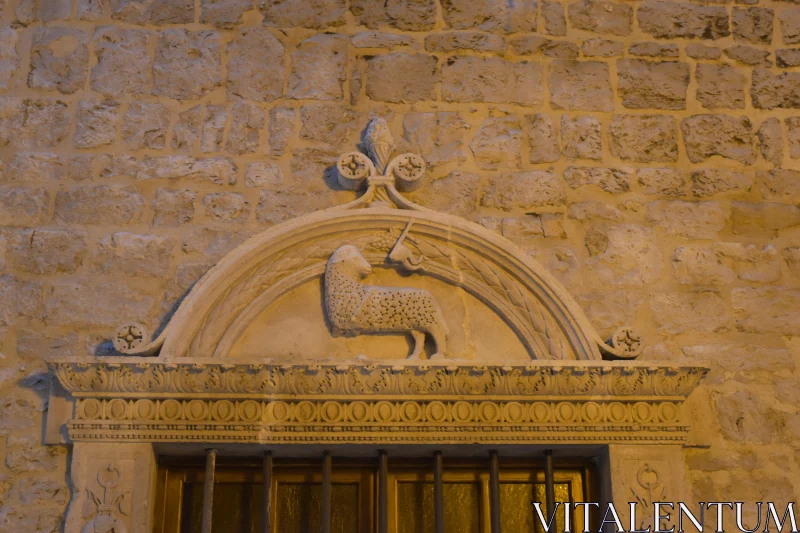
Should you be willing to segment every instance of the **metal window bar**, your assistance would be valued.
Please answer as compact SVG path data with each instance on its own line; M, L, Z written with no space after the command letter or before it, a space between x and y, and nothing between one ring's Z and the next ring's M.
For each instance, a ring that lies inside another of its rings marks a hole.
M211 533L212 529L212 517L215 476L215 469L217 450L212 448L206 450L206 465L203 496L202 519L202 533Z
M332 493L332 483L331 479L332 469L332 459L329 451L325 451L323 455L322 470L322 502L321 525L321 533L330 533L331 529L331 515Z
M434 497L435 519L435 533L444 533L444 506L443 483L443 460L441 450L434 452Z
M555 496L554 475L553 452L552 450L547 450L544 452L545 460L545 495L547 514L547 519L550 520L555 511Z
M388 453L383 450L379 450L378 493L378 533L388 533Z
M273 456L271 451L265 451L263 459L263 510L262 533L271 533L272 529L272 485L273 463Z
M499 456L496 450L489 451L490 463L490 507L491 533L501 533L501 518L500 495L499 468Z

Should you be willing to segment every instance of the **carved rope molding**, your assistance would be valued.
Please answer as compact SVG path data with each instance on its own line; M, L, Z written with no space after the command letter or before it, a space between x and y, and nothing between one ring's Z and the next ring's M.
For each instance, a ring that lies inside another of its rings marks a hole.
M73 416L66 426L73 441L296 443L431 443L435 442L522 443L548 442L595 443L630 441L673 443L684 442L689 429L682 413L682 403L707 372L706 367L599 364L550 364L494 366L285 365L215 364L204 361L159 364L140 361L90 364L73 361L51 363L50 367L64 388L76 399Z

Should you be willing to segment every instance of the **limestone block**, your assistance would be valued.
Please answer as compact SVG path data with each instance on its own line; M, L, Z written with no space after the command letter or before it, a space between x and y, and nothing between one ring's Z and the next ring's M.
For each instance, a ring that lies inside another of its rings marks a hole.
M200 98L221 85L221 68L219 36L215 31L190 31L175 28L162 31L158 40L153 71L153 94L165 96L179 100Z
M696 115L683 119L681 123L681 128L687 155L692 162L699 163L713 156L718 156L737 161L743 164L752 164L755 160L754 140L751 121L746 117L736 117L727 115L717 114L715 115Z
M591 256L587 262L591 274L595 276L598 286L640 286L652 283L660 277L663 262L656 235L652 229L634 224L615 224L613 225L600 225L593 227L587 232L585 244Z
M138 170L138 162L135 157L127 155L104 154L98 157L98 176L105 179L118 178L134 178Z
M148 317L154 304L154 299L141 290L117 283L111 284L91 284L72 282L58 282L49 287L44 298L44 320L48 325L77 327L82 326L114 327L129 320L131 316L140 317Z
M732 289L731 297L736 325L740 331L763 333L776 333L784 335L795 335L797 331L797 324L800 319L800 291L787 287L745 287Z
M710 6L685 2L675 2L660 0L645 0L637 10L637 18L641 29L657 38L681 38L718 39L730 35L729 24L727 10L722 6Z
M425 191L410 195L413 201L428 208L464 217L472 214L477 210L480 185L480 177L475 174L455 170L449 173L446 177L434 180L425 187Z
M188 24L194 22L194 2L190 0L113 0L111 4L112 18L136 24L153 24L157 25L174 24Z
M774 169L770 171L758 171L756 174L760 187L763 198L767 200L778 201L797 204L800 200L800 171L789 169Z
M545 47L549 46L552 41L539 35L532 34L511 38L509 42L511 50L515 55L538 55L542 53Z
M12 234L6 253L8 265L15 270L36 274L72 273L80 267L87 252L87 238L86 233L81 231L65 230L27 229Z
M571 160L580 159L598 160L602 158L602 144L601 125L598 119L591 116L575 116L561 115L561 142L563 155Z
M610 149L614 156L624 160L640 162L673 162L678 160L677 129L675 118L664 115L613 115L609 129Z
M196 150L199 146L201 130L205 111L203 105L199 104L185 111L179 113L177 122L173 126L171 145L174 149L190 151Z
M764 50L750 46L742 45L738 45L723 50L726 56L741 64L751 66L758 66L760 65L769 67L773 64L770 59L770 53L768 50Z
M708 46L700 43L693 43L686 46L685 51L688 57L700 60L715 60L720 58L722 52L720 48Z
M231 111L231 123L228 134L228 139L226 145L226 150L231 153L239 155L254 152L259 148L260 142L260 134L265 125L266 119L265 113L259 108L249 103L240 101L234 104Z
M175 180L182 179L202 182L207 181L216 184L231 184L235 182L237 168L231 159L226 157L198 158L177 155L173 156L144 157L137 171L136 178L140 180L157 179L166 179Z
M541 50L546 57L565 59L577 59L579 56L579 47L574 43L566 41L548 41L542 46Z
M168 276L170 271L170 258L175 245L175 239L165 236L138 234L124 232L118 232L106 236L99 241L92 260L92 272L120 276L133 277L164 278Z
M563 205L565 200L563 184L556 174L546 171L531 171L527 172L505 173L491 180L481 200L481 206L501 209L507 211L515 209L530 209L535 207Z
M692 285L714 285L729 284L738 279L763 283L771 283L779 280L781 276L780 258L776 249L770 245L760 248L752 244L748 245L737 243L717 242L710 246L698 245L688 245L677 248L672 257L672 265L676 278L681 284Z
M733 225L733 233L738 234L770 238L776 236L780 231L800 224L800 208L794 205L770 202L759 203L741 202L736 201L731 203L731 218Z
M561 152L559 144L558 134L550 116L545 114L538 114L534 115L526 115L526 119L529 149L529 162L533 164L554 162L559 160L561 156Z
M800 50L796 49L780 49L776 51L776 64L778 67L785 68L800 66Z
M129 106L122 123L122 135L123 139L130 149L135 150L146 149L163 149L166 144L166 139L169 122L169 111L164 105L157 103L132 102Z
M765 160L770 162L777 166L781 165L783 158L783 137L780 122L777 118L771 117L762 122L756 134L759 142L759 147L761 155Z
M181 189L175 190L163 188L156 189L156 192L152 204L152 208L154 215L153 222L153 226L170 227L176 227L191 222L194 216L194 203L197 196L194 191L187 189Z
M54 100L37 100L6 96L0 98L0 146L12 145L16 147L37 148L51 148L66 138L70 130L70 113L65 102Z
M785 8L779 12L780 30L782 38L784 44L796 44L800 43L800 8Z
M341 100L343 96L343 84L346 76L345 67L347 56L347 38L342 35L334 35L322 34L303 41L292 55L292 68L288 83L287 95L292 98L299 99L332 100Z
M58 182L65 178L66 172L65 166L62 158L55 154L38 152L19 152L14 157L9 164L6 171L6 177L9 182L44 182L51 181Z
M224 106L214 105L207 105L200 133L200 149L206 153L216 152L221 150L223 141L225 126L227 119L228 111Z
M17 52L17 45L18 39L17 32L11 27L0 28L0 89L4 89L9 87L12 79L17 71L18 67L19 56Z
M655 293L650 295L650 305L654 319L662 331L669 334L678 334L690 332L708 333L722 331L727 329L731 317L725 302L717 292L711 291L701 291L685 293Z
M517 2L511 3L504 0L441 0L442 14L447 25L452 28L457 29L476 28L487 31L494 31L504 33L527 32L536 31L536 13L537 7L535 2Z
M9 274L5 274L0 277L0 296L2 296L3 304L0 308L0 325L7 326L12 324L20 318L33 317L39 318L43 288L42 282L22 280ZM5 424L14 424L12 416ZM4 410L0 402L0 414ZM4 422L0 422L1 429ZM1 415L0 420L5 419ZM11 429L8 425L5 429ZM33 411L31 408L31 416Z
M357 33L350 38L350 43L356 48L393 48L403 46L412 46L416 43L415 39L410 36L377 31L366 31ZM434 34L426 37L426 49L431 50L428 46L428 40L431 40L431 45L435 47L440 45L445 46L451 39L444 34ZM460 41L461 37L455 37L455 41Z
M218 28L231 29L242 23L244 13L253 8L253 3L248 0L201 0L201 12L200 19L202 23L212 24Z
M300 108L300 118L301 126L299 132L299 137L306 140L325 144L336 147L348 147L358 144L364 121L362 115L348 107L338 104L319 103L306 105Z
M621 219L621 212L611 204L600 202L579 202L570 205L567 214L568 218L582 222L589 221L596 219L601 220L608 220L612 221Z
M519 169L521 164L520 154L522 146L522 130L520 121L518 117L506 117L504 118L488 118L483 121L475 136L469 145L478 167L485 170L508 170Z
M152 79L151 57L148 48L152 38L150 32L144 30L126 29L108 26L110 27L100 27L94 32L93 41L94 51L97 57L97 63L91 68L91 87L105 96L119 97L125 94L141 94L146 92Z
M209 259L219 259L234 248L252 236L252 232L239 229L234 230L197 227L183 238L181 245L182 251L188 254L199 254Z
M608 67L606 63L590 61L577 61L555 60L550 65L548 81L551 99L551 106L555 109L609 111L613 110L614 106Z
M599 187L603 190L612 194L621 194L630 190L631 176L631 172L624 169L593 167L568 167L564 173L564 179L569 186L574 189L587 185L594 185Z
M471 127L457 112L422 112L420 113L407 113L403 119L403 140L409 144L411 151L421 154L427 165L432 167L449 162L465 162L467 153L464 140Z
M506 51L506 42L501 36L494 34L472 31L457 31L455 32L439 33L428 35L425 39L425 49L432 52L452 52L458 50L470 50L502 54Z
M144 204L144 199L137 188L128 186L114 185L86 185L57 192L55 203L55 215L58 222L92 225L121 225L137 221L142 215Z
M250 211L250 206L244 196L240 194L231 192L219 192L205 195L202 202L206 216L210 221L220 223L240 223L246 221Z
M714 201L700 202L689 202L677 200L670 201L658 201L650 203L647 210L647 218L668 234L684 236L697 239L713 239L717 237L718 232L724 228L728 217L726 210L720 203Z
M674 110L686 108L686 93L690 77L688 64L672 61L652 61L637 59L625 59L618 61L618 82L619 92L625 107L638 109L649 108Z
M119 118L119 105L115 103L82 100L79 105L74 140L76 148L94 148L105 145L110 145L116 142L117 125Z
M246 28L240 30L236 36L226 47L226 53L228 58L226 86L229 96L235 96L259 102L268 102L278 98L282 95L285 78L283 59L285 49L282 43L265 28Z
M757 68L753 72L752 79L751 94L753 101L753 106L760 109L791 108L800 108L800 73L792 72L786 72L773 75L769 70Z
M436 57L424 54L410 54L398 52L392 54L376 56L367 60L366 87L366 95L375 100L395 103L410 102L421 100L431 100L435 98L435 89L440 77Z
M31 65L28 81L30 87L38 89L56 89L63 94L71 94L84 87L88 66L88 33L75 28L61 27L43 27L37 29L34 34L31 49Z
M758 44L768 44L772 42L774 14L772 9L760 7L733 7L731 15L731 20L733 28L734 40L743 41Z
M336 168L337 152L330 149L307 148L294 150L291 161L290 172L291 185L319 192L329 193L330 189L326 184L336 180Z
M275 190L280 188L284 179L281 169L276 163L266 162L255 162L248 164L245 168L245 172L244 177L246 186L251 187L257 187Z
M668 197L683 196L686 181L679 170L667 168L639 168L636 172L638 182L645 194L652 195L662 195Z
M697 87L696 96L704 108L734 108L743 109L745 105L745 87L746 79L742 72L730 65L698 64L696 70Z
M631 45L628 50L629 54L632 55L648 57L655 57L678 58L679 54L678 46L674 44L665 44L654 42L639 42Z
M567 28L565 12L563 5L559 2L549 1L543 1L541 9L541 14L544 21L545 32L550 35L555 36L565 36L567 33Z
M570 23L575 28L601 34L609 34L619 36L626 36L631 33L633 10L630 5L602 0L581 0L569 4L568 11Z
M435 0L390 0L386 2L376 2L369 0L352 0L350 10L354 15L359 23L371 28L378 28L382 26L388 26L406 31L423 31L433 29L436 21L437 7Z
M581 50L584 56L591 57L622 57L624 50L624 43L607 39L595 38L584 40L581 46Z
M308 192L295 190L284 190L278 191L262 190L260 194L259 203L256 208L256 218L259 223L265 225L277 224L286 220L300 216L310 212L329 207L333 204L331 196L315 191Z
M509 103L530 106L539 106L542 102L543 74L541 65L527 62L516 62L494 57L456 56L450 58L442 69L442 97L447 102L474 102Z
M716 168L708 168L691 172L692 188L692 192L695 197L707 197L730 191L737 192L750 190L753 183L752 177L746 174L728 169Z
M794 159L800 158L800 117L789 117L785 119L787 135L786 135L789 148L789 156Z
M27 226L40 224L46 222L51 216L49 194L46 188L38 187L0 186L0 224L10 226Z
M282 28L300 27L314 29L319 29L331 26L342 26L345 22L346 0L322 0L311 2L304 0L260 0L258 4L263 14L264 25Z

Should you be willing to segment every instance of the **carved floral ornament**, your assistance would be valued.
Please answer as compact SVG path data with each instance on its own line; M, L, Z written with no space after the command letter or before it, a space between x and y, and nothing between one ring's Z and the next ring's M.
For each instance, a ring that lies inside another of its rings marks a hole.
M703 367L649 365L632 361L643 349L642 338L628 326L617 331L608 343L602 340L565 287L510 241L472 222L413 204L399 193L421 187L426 163L416 154L393 155L395 145L384 119L375 119L368 125L363 144L366 151L343 154L336 163L341 186L365 192L352 202L291 220L269 229L230 252L193 287L161 334L152 342L143 325L133 322L120 326L112 342L123 357L55 361L49 366L74 401L73 418L65 422L71 440L278 442L588 442L613 441L682 442L688 430L681 403L707 372ZM409 335L410 359L378 363L355 354L336 363L296 365L291 355L279 360L229 358L232 348L251 326L283 296L314 280L323 287L320 302L330 337L370 337L383 334ZM449 340L458 325L433 291L403 285L428 276L448 289L465 291L501 319L520 343L531 362L508 364L488 354L465 360ZM407 278L394 283L372 283L373 268L400 270ZM426 344L430 346L431 361L422 360Z

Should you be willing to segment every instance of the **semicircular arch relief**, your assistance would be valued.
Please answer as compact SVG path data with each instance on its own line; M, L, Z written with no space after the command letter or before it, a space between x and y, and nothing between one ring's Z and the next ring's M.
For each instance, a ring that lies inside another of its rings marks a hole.
M414 276L431 276L468 292L496 313L515 333L532 359L568 359L634 358L642 351L641 339L627 327L619 330L610 343L603 342L566 289L539 265L508 240L464 219L426 209L405 199L399 191L419 188L425 171L425 162L415 154L402 154L390 160L394 146L385 120L373 119L368 128L364 143L371 158L355 151L341 156L337 165L341 185L353 189L366 188L362 196L351 203L307 215L266 230L229 253L194 286L160 336L146 345L140 325L126 324L119 329L114 343L121 352L136 355L159 355L164 358L183 357L226 357L231 347L257 316L281 297L302 284L321 276L328 289L339 278L347 297L342 300L336 291L325 290L325 309L332 331L352 335L367 335L387 332L411 334L415 342L415 357L422 337L433 337L439 356L457 359L461 356L445 349L448 328L434 297L420 289L363 285L360 280L376 265L391 265Z

